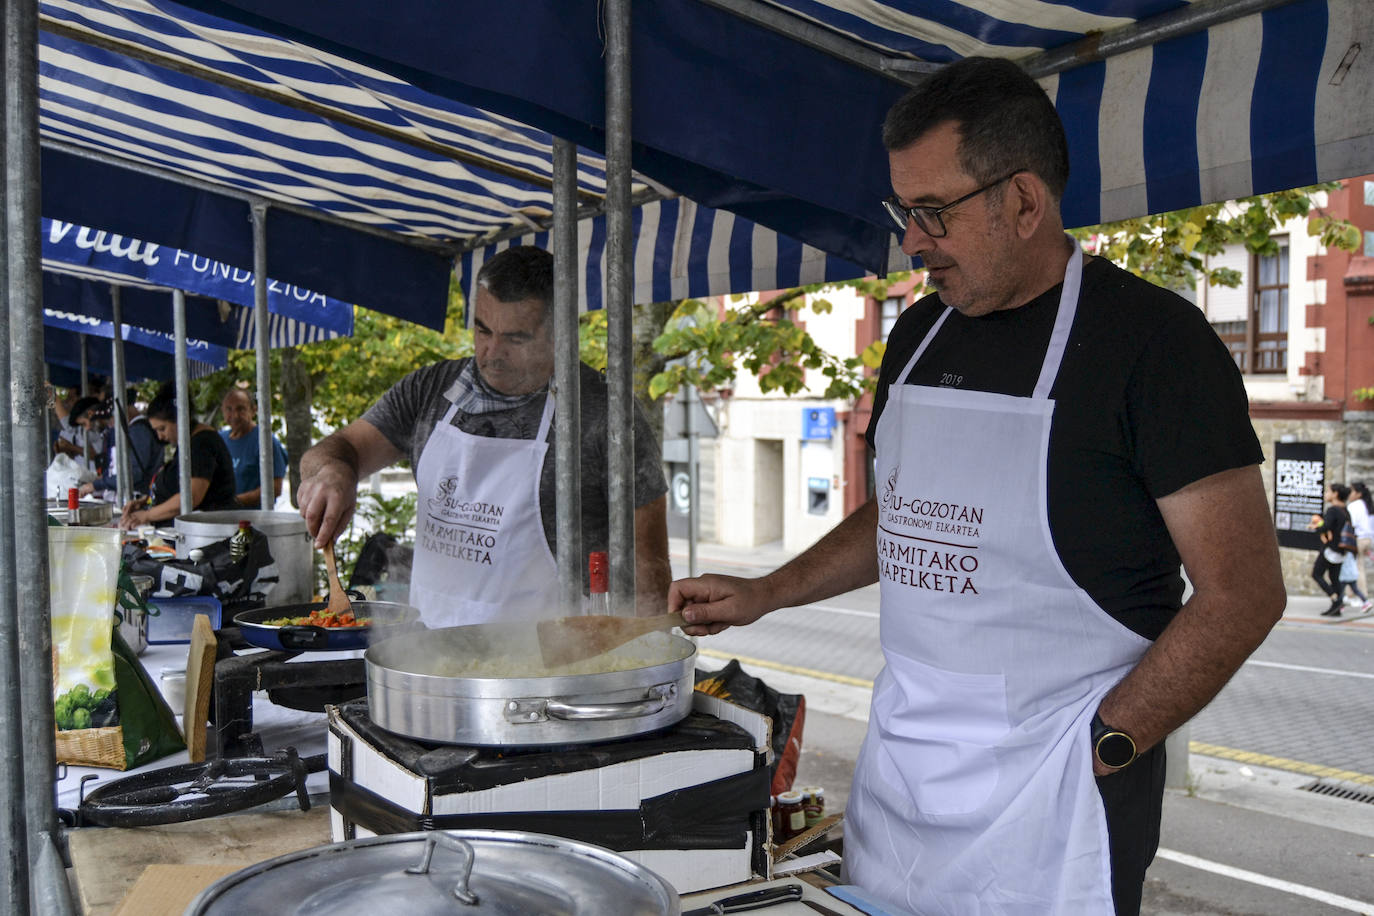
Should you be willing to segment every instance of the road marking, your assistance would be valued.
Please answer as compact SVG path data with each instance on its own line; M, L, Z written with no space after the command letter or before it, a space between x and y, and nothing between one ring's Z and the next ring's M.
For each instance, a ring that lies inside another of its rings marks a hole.
M852 686L864 688L871 690L873 686L873 681L765 660L738 655L733 653L707 649L699 649L699 655L722 660L738 659L741 664L755 666Z
M1362 901L1328 892L1323 890L1215 862L1165 848L1158 848L1157 857L1190 867L1303 897L1334 907L1361 914L1374 914L1374 903Z
M1374 680L1374 673L1351 671L1282 663L1256 660L1247 660L1244 664L1254 666L1332 675Z
M1374 775L1345 770L1254 752L1245 751L1190 740L1189 747L1190 752L1208 756L1215 757L1318 777L1374 786Z

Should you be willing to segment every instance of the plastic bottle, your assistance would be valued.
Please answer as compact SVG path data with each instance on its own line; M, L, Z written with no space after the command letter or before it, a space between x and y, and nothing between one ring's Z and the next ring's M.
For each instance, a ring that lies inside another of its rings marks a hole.
M586 613L603 615L610 614L608 590L609 586L608 553L604 551L594 551L588 554L589 584L589 592L586 609Z
M248 520L239 520L238 529L232 537L230 542L229 549L231 559L241 562L247 555L252 543L251 524Z

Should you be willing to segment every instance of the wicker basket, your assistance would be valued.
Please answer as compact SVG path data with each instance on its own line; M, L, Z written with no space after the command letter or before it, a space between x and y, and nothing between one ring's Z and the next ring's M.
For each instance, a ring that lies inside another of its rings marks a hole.
M107 767L123 771L127 767L121 726L56 731L56 758L58 762L73 765Z

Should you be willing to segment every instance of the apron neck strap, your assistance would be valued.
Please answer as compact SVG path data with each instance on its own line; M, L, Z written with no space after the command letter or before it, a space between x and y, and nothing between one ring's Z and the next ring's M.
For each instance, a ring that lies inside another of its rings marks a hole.
M1061 295L1054 326L1032 398L1046 400L1057 376L1075 315L1080 292L1083 261L1082 250L1074 238L1064 235L1072 245L1072 254L1066 266ZM947 319L954 310L947 306L925 336L903 369L896 377L896 383L901 384L910 374Z
M1081 286L1083 256L1081 248L1072 237L1065 235L1072 246L1072 254L1066 266L1059 306L1041 372L1032 396L1036 399L1044 399L1048 397L1060 367L1076 312Z
M542 442L546 440L550 430L554 413L554 397L551 387L546 396L539 428L533 441ZM451 425L456 414L458 405L452 401L440 424Z

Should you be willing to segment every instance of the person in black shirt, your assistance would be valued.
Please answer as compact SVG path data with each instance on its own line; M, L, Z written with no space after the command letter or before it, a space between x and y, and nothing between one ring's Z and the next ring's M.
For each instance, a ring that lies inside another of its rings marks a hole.
M885 907L903 912L1139 912L1144 874L1159 841L1165 737L1209 702L1279 620L1287 600L1242 379L1198 309L1082 251L1065 232L1059 205L1068 181L1069 152L1061 123L1044 91L1012 61L969 57L933 73L892 107L883 128L894 195L881 203L937 293L906 310L888 339L869 437L875 448L877 495L801 556L758 580L710 575L673 583L668 608L682 611L690 635L703 635L879 582L885 667L875 681L870 719L846 813L846 877ZM1185 603L1180 563L1194 588ZM1216 537L1216 519L1225 517L1228 536Z
M179 456L174 452L171 460L164 464L153 478L150 497L147 501L136 499L124 506L119 527L127 530L144 525L167 522L192 510L211 511L238 508L232 460L220 435L214 427L193 420L190 446L191 484L190 508L184 508L179 489ZM176 443L178 434L175 395L169 384L164 387L149 405L146 416L161 442Z
M1342 596L1345 584L1338 579L1344 557L1340 543L1341 532L1350 521L1349 511L1345 508L1350 492L1349 488L1339 482L1328 485L1323 497L1328 504L1322 516L1314 516L1309 528L1315 531L1323 547L1318 550L1312 571L1312 576L1320 587L1332 600L1329 607L1321 616L1342 617Z

